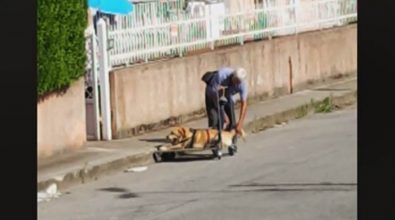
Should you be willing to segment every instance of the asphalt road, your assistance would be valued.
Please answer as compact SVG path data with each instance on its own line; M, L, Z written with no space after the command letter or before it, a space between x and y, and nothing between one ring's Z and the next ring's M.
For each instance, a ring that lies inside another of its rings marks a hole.
M38 204L38 219L43 220L90 220L185 219L226 219L245 220L249 219L286 220L340 220L357 219L357 125L356 106L347 109L327 114L319 114L293 121L288 124L247 136L247 143L240 143L238 152L234 157L224 156L220 161L198 156L179 159L175 161L150 165L146 171L135 173L123 173L103 178L91 183L74 187L59 198Z

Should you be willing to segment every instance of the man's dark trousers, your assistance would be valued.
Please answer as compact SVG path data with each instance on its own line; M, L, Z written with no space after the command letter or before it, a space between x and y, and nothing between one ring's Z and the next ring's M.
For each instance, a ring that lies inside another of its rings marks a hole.
M206 93L205 98L206 106L206 110L208 117L208 127L217 129L218 127L218 118L221 117L221 119L222 125L224 120L223 112L221 112L221 115L218 115L218 97L214 97L208 96ZM235 113L234 110L234 102L232 96L229 94L225 93L225 97L227 98L227 102L224 107L225 112L229 118L230 122L228 126L225 130L230 130L236 127Z

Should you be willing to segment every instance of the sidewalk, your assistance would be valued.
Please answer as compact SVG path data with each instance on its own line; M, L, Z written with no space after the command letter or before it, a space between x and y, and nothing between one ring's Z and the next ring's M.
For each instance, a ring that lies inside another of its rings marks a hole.
M107 142L103 141L87 142L84 149L39 161L38 166L38 191L45 189L52 183L56 183L59 190L63 190L71 186L96 180L101 176L122 171L126 168L154 163L152 156L156 146L164 142L164 138L170 129L165 129L160 131L154 132L131 138L111 141ZM333 104L340 106L351 104L356 102L356 97L357 85L356 78L349 78L340 82L310 90L306 90L289 95L270 100L255 103L248 107L248 113L245 120L245 130L248 132L253 132L267 128L282 122L301 117L313 111L311 100L317 101L321 101L328 97L332 96ZM182 126L197 128L205 128L207 124L207 118L184 124ZM238 117L238 110L236 114Z

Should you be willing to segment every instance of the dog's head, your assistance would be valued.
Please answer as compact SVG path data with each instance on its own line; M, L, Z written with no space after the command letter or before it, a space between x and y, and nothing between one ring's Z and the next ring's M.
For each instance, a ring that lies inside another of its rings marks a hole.
M191 128L179 127L173 127L170 131L170 132L166 137L166 139L170 141L172 144L176 144L181 142L182 141L187 139L192 138L193 134L193 130Z

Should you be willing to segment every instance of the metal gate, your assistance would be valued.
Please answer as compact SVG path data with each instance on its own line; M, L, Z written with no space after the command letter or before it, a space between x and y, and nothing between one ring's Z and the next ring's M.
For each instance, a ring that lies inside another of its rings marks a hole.
M93 25L86 30L86 45L87 59L85 79L85 89L86 111L86 118L87 140L112 140L111 123L110 96L109 75L110 67L108 62L109 58L108 50L110 49L107 43L108 40L107 23L104 19L100 19L97 23L97 36L95 32Z
M85 79L85 91L86 113L86 118L87 140L101 140L100 118L99 87L98 71L99 71L97 47L97 40L94 31L92 31L86 35L86 43L87 59Z

